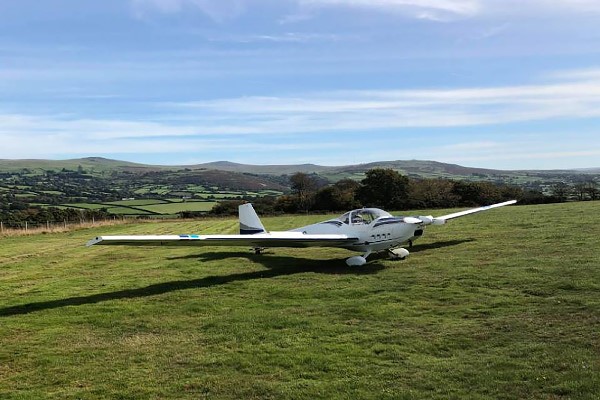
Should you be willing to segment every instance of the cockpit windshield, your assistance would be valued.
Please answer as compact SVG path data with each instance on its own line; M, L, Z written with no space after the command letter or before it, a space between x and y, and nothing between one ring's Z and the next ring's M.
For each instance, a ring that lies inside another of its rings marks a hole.
M337 219L346 224L359 225L365 225L369 224L376 219L382 217L392 217L392 215L380 209L372 208L366 208L362 209L359 209L347 212Z

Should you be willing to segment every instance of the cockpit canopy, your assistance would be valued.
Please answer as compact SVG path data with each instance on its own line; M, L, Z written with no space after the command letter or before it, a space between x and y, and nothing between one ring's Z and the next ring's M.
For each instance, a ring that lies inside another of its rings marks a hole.
M365 225L369 224L375 220L382 217L394 217L386 211L380 209L374 208L365 208L361 209L353 210L344 214L337 219L345 224L356 225Z

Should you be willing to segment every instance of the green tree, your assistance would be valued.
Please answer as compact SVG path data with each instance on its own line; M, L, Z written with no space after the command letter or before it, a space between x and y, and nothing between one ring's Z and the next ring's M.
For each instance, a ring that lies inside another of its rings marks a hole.
M596 182L592 180L591 180L586 183L585 191L588 196L590 200L596 200L600 198L600 191Z
M571 189L569 185L564 182L557 182L552 185L551 190L553 196L556 200L558 202L563 202L567 201L571 192Z
M357 192L357 196L361 203L366 206L376 206L391 210L404 208L408 203L408 193L409 179L396 171L391 169L375 168L366 172L366 177L361 181L361 185Z
M355 208L360 207L360 203L357 198L357 193L360 185L357 181L350 179L344 179L335 183L333 186L338 192L338 202L341 210L347 210Z
M347 210L359 207L360 203L356 199L356 193L360 185L358 182L349 179L345 179L339 181L333 185L322 188L315 194L314 200L312 208L315 210L328 211L338 211Z
M318 181L312 176L301 172L297 172L290 177L291 186L293 194L296 196L298 203L298 209L305 211L309 209L313 203L314 197L319 185Z
M211 214L218 215L238 215L238 206L246 202L245 201L239 200L227 200L225 201L221 201L214 205L210 211ZM184 214L188 217L194 217L190 214ZM182 215L184 218L186 217Z
M298 200L296 196L288 195L283 195L276 198L274 206L274 210L287 213L293 213L298 212Z
M421 180L410 180L409 193L411 207L420 208L453 207L458 205L459 200L459 196L453 192L454 186L454 182L449 180L439 179L425 179Z

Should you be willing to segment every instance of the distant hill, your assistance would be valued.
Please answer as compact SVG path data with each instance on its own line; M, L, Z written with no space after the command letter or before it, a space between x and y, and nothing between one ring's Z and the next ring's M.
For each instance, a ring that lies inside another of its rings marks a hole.
M225 161L216 161L218 162L213 162L187 166L187 168L196 169L213 169L226 171L248 173L272 175L290 175L297 172L310 173L318 173L330 170L338 167L333 167L321 166L313 164L285 165L258 165L242 164Z
M593 173L600 173L600 168L593 169L565 170L499 170L474 167L467 167L459 165L425 160L396 160L394 161L381 161L369 163L340 166L324 166L312 164L284 165L262 165L242 164L225 161L221 161L185 166L192 169L214 169L227 171L274 175L291 174L298 172L322 174L327 175L363 173L371 168L391 168L407 175L429 176L434 175L447 177L480 174L490 175L539 174L546 174Z
M360 180L365 176L365 172L373 168L390 168L410 177L415 178L439 178L461 180L492 181L498 183L512 184L537 189L541 185L562 181L573 183L600 174L600 169L576 170L500 170L471 167L433 161L421 160L394 160L342 166L324 166L312 164L288 165L257 165L241 164L224 161L187 166L191 169L215 169L227 171L279 176L283 174L288 175L298 172L316 174L332 182L347 179Z
M589 173L600 174L600 168L585 168L583 169L578 169L576 170L580 172Z
M441 163L433 161L411 160L400 160L396 161L387 161L341 166L324 166L312 164L286 165L259 165L241 164L224 161L213 162L188 166L186 167L194 169L198 168L215 169L236 172L279 175L286 174L292 174L298 172L322 174L332 175L339 174L363 173L368 170L374 168L390 168L408 174L427 174L462 175L474 173L484 173L493 174L501 172L495 170L465 167L458 165Z
M28 171L33 174L48 171L70 170L75 171L80 167L90 174L99 176L114 172L147 174L156 172L169 173L172 180L174 175L185 171L187 176L194 175L204 177L204 183L211 186L245 188L249 190L255 190L260 187L284 191L287 184L285 176L300 172L319 175L332 182L347 178L358 180L362 179L366 171L373 168L390 168L413 178L441 178L463 180L479 180L533 187L558 181L571 182L581 181L600 174L600 168L577 170L499 170L471 167L425 160L405 160L385 161L343 166L324 166L312 164L286 165L252 165L221 161L192 165L172 166L143 164L97 157L89 157L80 159L58 160L0 160L0 172L9 173ZM208 171L220 171L219 173Z
M172 169L172 167L147 165L124 161L109 159L101 157L89 157L85 158L61 160L27 159L15 160L0 159L0 172L19 172L25 169L33 171L48 171L52 170L57 171L64 169L69 170L77 170L79 166L87 170L92 170L98 172L118 170L121 171L151 171Z

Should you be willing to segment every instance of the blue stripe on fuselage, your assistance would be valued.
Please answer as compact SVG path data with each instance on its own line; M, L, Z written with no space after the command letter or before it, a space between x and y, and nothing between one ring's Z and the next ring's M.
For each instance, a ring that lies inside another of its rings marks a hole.
M373 226L375 227L388 224L392 224L403 223L403 219L395 218L389 218L391 219L386 219L378 222Z

